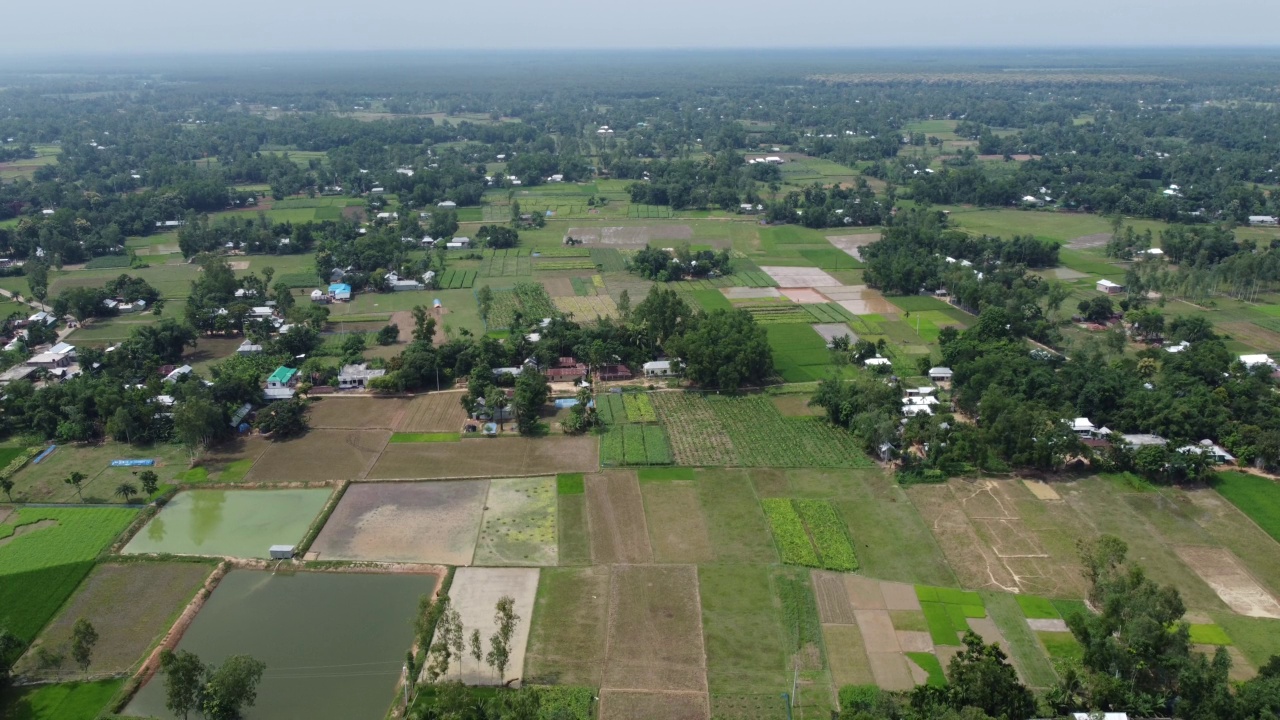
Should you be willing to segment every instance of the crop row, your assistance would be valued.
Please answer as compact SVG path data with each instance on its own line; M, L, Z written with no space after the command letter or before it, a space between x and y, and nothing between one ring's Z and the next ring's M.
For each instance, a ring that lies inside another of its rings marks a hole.
M544 249L538 251L538 257L551 258L583 258L590 257L591 251L589 248L575 246L571 247L565 247Z
M562 259L540 260L534 263L534 269L541 271L564 270L596 270L596 265L589 259L577 259L569 258L567 259Z
M645 394L628 394L623 396L624 403L627 419L634 423L657 422L657 415L649 396Z
M731 397L727 396L708 396L707 400L739 455L742 465L765 467L838 467L851 468L870 467L870 462L862 451L856 436L818 417L784 418L767 398L760 396Z
M527 319L538 319L551 316L554 312L554 306L544 287L540 284L529 282L519 282L511 290L498 290L494 292L488 323L489 328L508 328L514 318L514 314L517 310Z
M467 289L472 287L479 272L472 270L445 270L439 278L439 289Z
M590 322L599 318L614 317L618 315L617 307L612 298L606 295L583 297L576 296L555 298L554 303L557 309L567 314L572 314L577 322Z
M620 272L625 270L625 261L621 253L615 248L593 248L589 250L591 260L595 265L599 266L602 271L609 272Z
M792 502L809 532L820 558L822 568L838 571L855 571L858 567L858 562L846 528L829 502L824 500L797 500Z
M597 397L596 402L597 412L601 420L606 424L623 423L627 422L625 410L622 398L619 394L613 393L607 393Z
M760 501L770 524L783 563L810 567L820 567L819 560L810 542L801 519L790 500L783 498L767 498Z
M814 322L823 323L845 323L854 315L841 306L835 303L818 303L814 304L806 304L801 307L811 316Z
M608 466L631 465L633 466L664 465L672 464L672 452L665 433L661 427L654 425L625 424L612 426L605 434L602 441L601 456L602 465Z
M706 397L695 393L666 392L653 395L652 401L664 427L668 430L674 457L678 464L686 466L731 466L741 464L736 449Z

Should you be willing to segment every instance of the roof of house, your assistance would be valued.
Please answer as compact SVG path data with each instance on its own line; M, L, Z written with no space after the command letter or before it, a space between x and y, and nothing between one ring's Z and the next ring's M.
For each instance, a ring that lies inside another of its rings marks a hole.
M50 348L49 352L59 354L70 354L75 352L75 346L64 342L59 342Z
M384 369L370 369L366 363L344 365L339 372L339 378L363 378L368 379L385 375L387 371Z
M1251 368L1260 365L1268 365L1275 366L1276 363L1268 356L1264 354L1251 354L1249 355L1240 355L1239 360L1247 367Z
M656 360L644 363L643 368L646 370L669 370L671 367L671 361L667 360Z
M1079 417L1072 420L1071 424L1073 431L1079 431L1083 430L1090 431L1097 429L1094 425L1088 418Z
M940 367L936 367L930 368L929 373L930 376L937 375L952 375L953 371L948 367Z
M1119 284L1104 278L1097 281L1097 285L1103 287L1124 287Z
M881 357L873 357L864 361L864 365L875 366L890 365L891 361L889 359Z
M341 283L334 283L329 286L329 292L334 293L344 292L351 293L351 287L349 284Z
M1121 436L1126 443L1132 446L1159 445L1163 445L1167 444L1167 440L1157 435L1151 434L1123 434Z
M268 382L274 382L280 384L286 384L298 373L297 369L280 366L268 377Z

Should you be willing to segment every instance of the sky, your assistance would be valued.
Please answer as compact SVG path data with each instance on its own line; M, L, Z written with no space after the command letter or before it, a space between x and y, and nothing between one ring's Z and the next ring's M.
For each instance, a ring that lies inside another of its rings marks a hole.
M381 0L372 3L347 0L220 0L212 3L177 0L50 0L5 3L0 56L276 52L440 50L448 49L850 48L1043 47L1275 47L1280 44L1275 0L914 0L903 2L856 0L649 0L627 3L604 0Z

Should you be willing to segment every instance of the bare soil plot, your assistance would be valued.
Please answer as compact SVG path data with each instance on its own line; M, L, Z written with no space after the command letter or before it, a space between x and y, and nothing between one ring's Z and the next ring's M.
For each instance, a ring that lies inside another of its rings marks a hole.
M1244 655L1240 649L1234 646L1226 646L1225 648L1231 660L1231 666L1229 672L1229 680L1239 682L1245 682L1257 676L1258 672L1254 666ZM1219 646L1200 644L1192 645L1193 650L1200 652L1211 658L1214 656Z
M855 623L854 610L844 583L844 576L838 573L816 570L811 573L821 623L847 625Z
M655 566L630 565L614 567L612 571L606 665L603 685L605 689L693 691L706 694L707 686L697 571L694 566Z
M570 277L564 276L545 276L545 273L540 273L539 280L546 290L548 295L553 298L564 297L571 297L575 295Z
M857 625L849 624L823 624L823 630L829 666L833 683L838 687L851 684L874 684L875 679L868 656L865 650L861 632Z
M891 611L921 611L921 607L918 595L914 587L910 584L881 581L880 586L881 593L884 598L886 608Z
M772 287L764 288L732 287L722 288L721 291L729 300L736 300L759 299L781 297L783 293L777 288Z
M810 395L778 395L770 398L773 405L783 417L809 417L823 415L823 410L818 407L809 405Z
M602 680L608 613L610 569L604 565L584 568L544 568L541 572L525 663L525 679L541 684L562 684L598 687Z
M1273 548L1274 540L1246 516L1233 504L1227 501L1216 491L1206 488L1178 492L1192 504L1195 521L1209 533L1217 543L1232 551L1241 562L1263 587L1270 589L1280 588L1280 553L1261 550L1265 548Z
M897 630L896 634L899 646L903 652L934 652L935 647L933 643L931 635L927 632Z
M898 642L897 633L887 610L855 610L856 623L860 629L864 640L864 646L870 656L880 653L899 653L902 649Z
M1088 277L1088 274L1079 271L1064 267L1051 268L1045 269L1036 272L1042 275L1059 280L1066 281L1072 281Z
M634 471L617 471L586 477L586 490L593 563L598 564L629 563L653 563L653 552L650 544L641 492Z
M386 445L391 433L385 430L313 430L300 438L271 444L254 465L246 478L252 481L274 482L283 481L315 481L355 479L362 477Z
M1178 555L1198 576L1204 580L1233 611L1249 617L1280 619L1280 603L1250 575L1231 552L1224 548L1182 545L1175 548Z
M641 487L648 528L655 562L664 563L693 563L706 562L714 559L705 517L702 512L697 490L692 482L664 482L644 483Z
M864 233L860 234L835 236L829 236L826 238L832 245L848 254L857 260L863 261L860 253L861 248L878 241L881 237L880 233Z
M1043 481L1030 479L1023 479L1023 484L1038 499L1044 501L1060 501L1061 497L1053 488Z
M991 617L984 618L968 618L968 623L971 629L983 639L984 643L998 645L1008 657L1013 658L1014 656L1007 642ZM1015 666L1018 670L1020 677L1023 673L1015 661Z
M510 661L505 680L523 677L526 648L529 637L539 579L539 570L535 568L476 568L464 567L456 570L449 593L451 604L460 614L465 637L469 637L474 629L479 629L483 638L487 638L495 631L494 614L496 603L504 596L511 596L515 602L515 611L519 618L511 645ZM461 681L467 684L497 684L497 678L489 667L478 668L472 663L465 663Z
M704 720L710 717L710 710L706 693L700 692L642 692L611 690L601 690L600 697L599 716L600 720L652 720L657 717L666 720Z
M863 285L846 286L840 285L836 287L825 287L821 289L822 294L851 312L858 315L875 314L897 317L899 309L886 300L882 294Z
M459 431L467 417L465 411L460 402L463 392L443 392L417 396L410 401L408 406L399 417L393 429L398 432L454 432Z
M905 691L914 688L917 683L912 667L905 655L900 652L867 652L875 683L882 689L893 691Z
M1064 619L1026 619L1027 625L1033 630L1037 631L1060 632L1068 632L1069 630Z
M767 274L783 288L804 288L841 286L840 282L829 274L816 268L808 267L761 266L761 270Z
M694 238L690 225L666 225L620 227L570 228L565 235L582 241L586 246L642 247L652 241L675 240L688 240Z
M1101 247L1105 246L1112 238L1112 233L1097 233L1088 235L1077 237L1069 241L1066 246L1072 249L1085 249Z
M933 533L962 587L996 589L1004 591L1014 591L1018 588L1017 581L996 555L979 538L968 518L958 504L948 485L916 485L907 489L908 494Z
M881 590L879 581L855 575L845 574L843 577L847 595L853 609L858 610L888 610Z
M146 563L104 563L95 567L69 600L55 620L47 626L15 667L17 673L31 677L52 678L77 673L69 651L73 626L81 617L91 622L99 635L88 670L93 675L126 672L142 660L144 653L169 630L172 623L214 570L212 564L180 562L150 562ZM66 659L57 673L37 669L35 650L40 646L63 654Z
M598 468L598 445L596 437L589 436L526 438L522 437L468 438L461 442L439 443L406 443L389 445L380 456L367 476L371 479L420 479L541 475L559 472L589 472Z
M1228 333L1232 339L1237 340L1264 352L1272 352L1280 350L1280 333L1266 329L1251 322L1241 322L1221 323L1220 327Z
M325 396L312 402L307 412L309 424L314 429L395 429L395 421L405 410L411 401L403 398Z
M350 485L311 547L320 560L338 560L469 565L472 561L489 483L485 481L451 481L424 483L359 483Z
M854 341L858 339L856 334L851 330L847 324L839 323L821 323L812 325L813 329L829 344L837 338L847 336Z
M489 491L474 559L474 564L497 566L555 566L558 561L556 510L556 481L554 477L491 480L489 484Z
M815 290L808 288L789 288L781 290L781 295L795 303L804 304L824 304L828 302L827 298Z

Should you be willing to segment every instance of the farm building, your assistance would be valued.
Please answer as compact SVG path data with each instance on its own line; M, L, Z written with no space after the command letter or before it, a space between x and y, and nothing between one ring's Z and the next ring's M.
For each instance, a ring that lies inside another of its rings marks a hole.
M327 296L322 290L316 289L311 292L310 296L311 302L324 302L327 300Z
M926 387L908 388L905 393L909 396L926 396L933 395L937 390L937 388L930 386Z
M1235 462L1235 457L1228 452L1222 447L1208 439L1204 439L1195 445L1188 445L1178 448L1178 452L1185 453L1193 453L1199 455L1207 455L1216 464L1231 463Z
M1124 286L1106 279L1101 279L1097 281L1096 286L1097 291L1110 295L1116 295L1122 293L1124 290Z
M919 415L932 415L932 409L926 405L905 405L902 409L903 415L910 417L913 417Z
M445 209L456 209L457 205L454 201L446 200L438 203L437 207Z
M1184 351L1192 345L1184 340L1177 344L1165 348L1165 351L1171 353L1179 353Z
M293 558L295 550L294 545L272 545L269 549L269 555L272 560L289 560Z
M1264 354L1251 354L1249 355L1240 355L1239 360L1247 369L1251 369L1261 366L1266 366L1275 369L1277 364L1268 356Z
M935 406L941 403L936 397L930 396L909 396L902 399L903 406Z
M1131 449L1136 450L1144 446L1153 445L1163 446L1167 444L1167 440L1157 435L1151 434L1121 434L1120 437L1123 443Z
M603 381L618 381L629 380L633 378L633 374L631 370L624 365L618 364L611 364L597 367L596 374L597 379Z
M31 375L36 372L39 368L29 365L16 365L0 374L0 387L16 381L26 379Z
M237 349L236 354L245 355L257 354L263 352L263 346L246 339Z
M1275 226L1280 224L1280 218L1273 216L1255 215L1257 216L1249 216L1248 220L1250 225L1259 226Z
M864 362L864 366L871 367L884 367L891 366L891 360L878 356L866 359Z
M376 377L383 377L386 373L386 369L370 369L367 364L362 363L343 366L340 371L338 377L339 389L347 389L366 388L369 380Z
M175 369L174 369L163 377L163 382L174 383L194 370L190 365L184 365Z
M646 377L667 377L674 374L672 362L668 360L658 360L649 362L643 364L643 372Z
M340 283L334 283L329 286L328 293L331 299L337 301L348 301L351 299L352 291L350 284Z
M263 394L270 400L291 399L294 395L294 389L297 383L299 370L282 366L276 369L267 379L267 386Z
M523 369L522 367L499 367L492 370L494 377L500 377L504 375L509 375L513 377L518 377L521 373Z
M47 312L41 311L30 316L27 321L30 324L43 323L47 325L52 325L57 322L57 318L52 314Z
M491 419L498 422L504 422L509 421L514 417L513 412L509 405L498 409L496 412L491 412L487 407L487 403L485 398L477 398L475 405L475 409L472 415L472 419Z
M953 371L947 367L934 367L929 370L928 376L933 382L950 381L953 375Z
M464 237L456 237L446 243L446 247L450 249L466 249L470 248L471 242L470 238Z
M27 365L37 368L51 369L68 367L72 363L73 359L71 355L62 353L44 352L33 356L27 361Z

